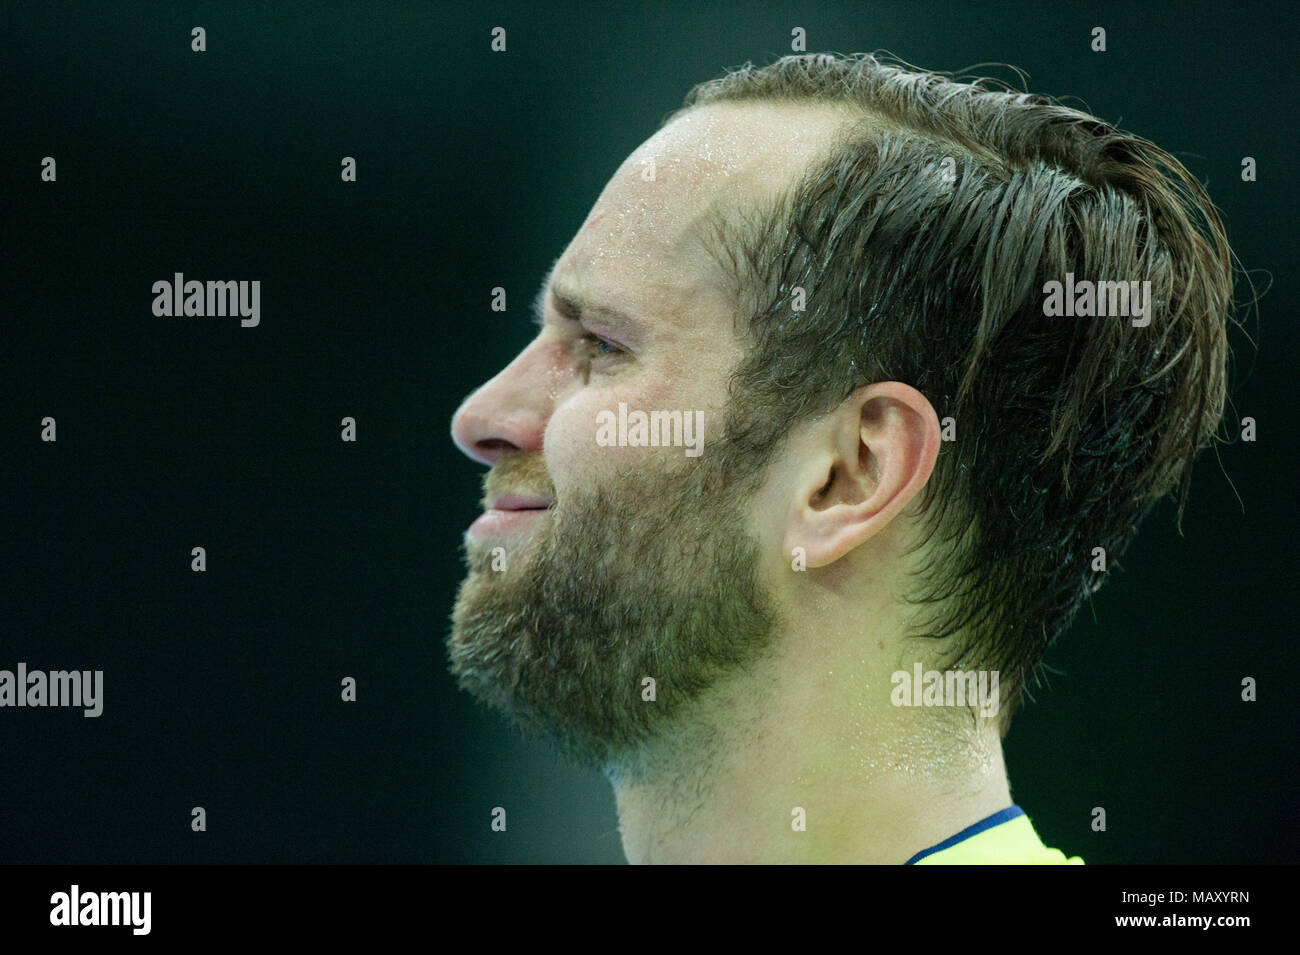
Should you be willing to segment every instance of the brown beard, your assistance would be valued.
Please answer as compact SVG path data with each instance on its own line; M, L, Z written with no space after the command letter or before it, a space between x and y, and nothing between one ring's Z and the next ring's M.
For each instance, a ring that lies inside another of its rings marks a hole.
M776 610L759 577L759 544L745 529L743 501L727 479L730 464L715 452L713 458L676 459L663 471L624 469L615 484L571 491L556 500L540 454L507 454L484 480L488 491L521 488L549 493L555 504L505 557L506 570L493 571L491 550L512 540L465 540L464 553L469 571L458 592L447 643L453 673L463 689L514 718L523 728L548 738L578 764L599 770L624 761L669 729L704 691L741 671L769 648L777 628ZM655 701L644 700L646 676L655 679Z

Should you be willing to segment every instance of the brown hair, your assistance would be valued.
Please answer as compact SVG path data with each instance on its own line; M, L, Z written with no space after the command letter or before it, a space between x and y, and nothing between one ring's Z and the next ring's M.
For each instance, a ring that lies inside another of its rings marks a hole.
M918 637L951 638L956 663L1001 671L1003 734L1050 645L1106 575L1092 570L1092 548L1102 547L1112 566L1153 504L1181 481L1180 526L1194 456L1212 437L1223 412L1234 271L1223 225L1201 185L1165 150L1078 110L983 79L961 83L947 74L910 71L867 54L787 56L759 70L748 65L695 87L665 123L689 109L720 102L820 102L860 111L861 118L789 189L755 208L718 210L707 242L726 272L752 347L732 383L729 451L751 465L766 462L796 422L830 411L863 384L890 379L910 383L956 424L956 441L944 441L934 472L918 502L926 559L917 568ZM1145 328L1119 317L1046 317L1043 286L1067 275L1094 281L1151 281L1151 315ZM806 290L806 310L791 310L795 288Z

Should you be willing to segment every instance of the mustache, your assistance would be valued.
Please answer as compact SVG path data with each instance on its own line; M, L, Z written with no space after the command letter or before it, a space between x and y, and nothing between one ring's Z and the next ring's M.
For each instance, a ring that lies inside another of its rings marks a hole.
M544 456L541 452L516 452L504 456L483 476L483 493L482 504L485 510L489 502L508 493L540 497L555 501L555 489L547 471Z

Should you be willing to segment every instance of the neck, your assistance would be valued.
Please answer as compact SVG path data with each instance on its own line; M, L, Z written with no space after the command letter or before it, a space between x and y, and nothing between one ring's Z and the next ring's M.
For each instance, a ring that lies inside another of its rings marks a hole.
M786 649L696 701L660 740L606 770L615 792L625 854L631 863L847 863L902 864L911 856L1012 803L999 738L990 727L978 730L960 714L893 707L889 702L889 677L883 652L861 659L830 658L836 648L857 643L828 636L810 652L810 642L781 641Z

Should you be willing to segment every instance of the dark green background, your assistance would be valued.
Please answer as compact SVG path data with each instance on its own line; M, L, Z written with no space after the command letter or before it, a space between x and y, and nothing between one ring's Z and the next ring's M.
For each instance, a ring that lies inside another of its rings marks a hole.
M1201 178L1224 213L1237 254L1268 292L1236 346L1231 417L1255 416L1260 438L1201 458L1181 538L1163 507L1049 661L1062 673L1016 721L1006 745L1014 795L1049 843L1094 863L1294 861L1296 857L1295 648L1296 303L1294 18L1290 5L957 3L646 4L204 3L6 3L0 23L0 181L3 185L3 583L0 587L0 667L104 669L105 715L92 721L70 710L0 710L0 860L15 862L622 861L612 796L603 778L578 774L454 689L441 645L460 572L458 539L477 511L480 471L451 446L448 421L460 401L530 340L529 299L614 170L699 79L788 52L791 27L804 26L812 51L886 50L933 70L1002 61L1025 69L1031 90L1065 97L1172 150ZM262 325L244 330L235 318L154 318L150 285L178 270L195 279L261 279ZM37 441L42 416L58 418L57 445ZM1259 679L1259 702L1239 702L1241 677ZM338 701L342 676L358 678L358 703ZM343 155L358 158L359 182L339 182ZM359 420L359 442L339 442L342 416ZM489 30L507 27L508 53L489 52ZM44 155L58 159L58 184L38 181ZM509 290L507 314L488 309L491 287ZM189 572L194 545L208 548L208 573ZM208 832L191 833L189 809L207 808ZM208 52L191 53L189 29L206 27ZM1107 28L1109 52L1090 52L1090 30ZM507 833L488 830L495 805L509 810ZM1239 180L1244 155L1258 160L1259 182ZM1108 832L1090 831L1091 807L1106 807Z

